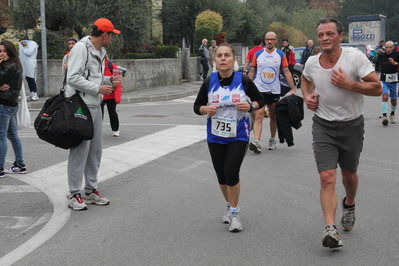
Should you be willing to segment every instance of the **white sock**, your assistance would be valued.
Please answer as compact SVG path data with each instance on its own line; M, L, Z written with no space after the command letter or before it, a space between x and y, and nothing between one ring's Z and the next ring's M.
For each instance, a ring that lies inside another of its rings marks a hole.
M238 213L238 207L231 207L230 205L230 213L234 213L232 212Z

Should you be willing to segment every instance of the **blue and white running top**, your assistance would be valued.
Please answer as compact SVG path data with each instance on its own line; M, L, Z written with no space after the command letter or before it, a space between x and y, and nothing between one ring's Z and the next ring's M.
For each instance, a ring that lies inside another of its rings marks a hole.
M228 86L222 86L218 79L218 73L216 72L210 75L210 81L208 89L208 105L216 105L220 106L216 111L215 115L207 118L207 141L213 143L226 144L236 140L249 141L250 131L250 121L248 112L237 111L236 104L242 102L247 102L247 96L242 83L242 72L234 72L233 82Z

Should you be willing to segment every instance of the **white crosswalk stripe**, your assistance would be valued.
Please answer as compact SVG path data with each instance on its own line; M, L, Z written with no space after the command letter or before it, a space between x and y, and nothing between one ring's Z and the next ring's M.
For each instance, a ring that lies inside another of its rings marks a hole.
M203 140L206 138L206 127L199 125L179 125L147 136L104 149L102 159L101 166L98 175L98 181L101 182L119 175L175 151ZM61 229L69 218L70 212L67 206L67 195L68 189L66 168L67 170L67 160L41 170L21 175L14 175L15 178L28 184L35 187L46 194L52 201L54 208L54 212L51 218L41 231L26 242L0 259L0 265L11 265L43 244ZM27 218L19 217L21 225L29 219ZM10 190L10 187L3 190ZM13 226L16 226L15 221Z

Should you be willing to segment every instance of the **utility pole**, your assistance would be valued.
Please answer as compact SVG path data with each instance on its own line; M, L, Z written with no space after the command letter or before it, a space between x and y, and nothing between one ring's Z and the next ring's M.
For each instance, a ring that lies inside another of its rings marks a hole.
M43 92L45 97L49 96L48 95L48 79L47 58L47 46L46 33L45 4L45 0L40 0L41 23L41 35L42 55L42 66L43 74L42 72L43 78Z

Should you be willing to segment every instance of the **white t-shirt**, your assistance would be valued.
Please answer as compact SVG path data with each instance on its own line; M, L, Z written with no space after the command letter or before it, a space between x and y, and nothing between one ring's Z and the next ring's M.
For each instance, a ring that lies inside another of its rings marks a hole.
M361 52L351 48L342 48L341 56L335 66L331 69L322 68L319 61L321 54L315 56L311 56L306 63L306 67L303 73L304 77L310 82L314 82L315 86L315 93L319 94L319 102L315 114L321 118L330 121L349 121L357 118L363 113L364 97L362 94L338 87L331 83L332 69L337 69L341 68L347 75L350 80L358 82L363 78L372 72L374 72L374 69L370 61Z
M252 66L256 68L256 74L254 82L260 92L271 92L274 94L281 94L280 73L280 69L283 67L288 67L287 59L286 58L285 53L280 50L275 48L273 52L269 53L264 49L257 51L254 56L252 62Z

